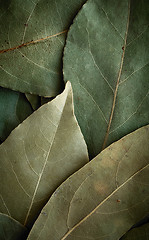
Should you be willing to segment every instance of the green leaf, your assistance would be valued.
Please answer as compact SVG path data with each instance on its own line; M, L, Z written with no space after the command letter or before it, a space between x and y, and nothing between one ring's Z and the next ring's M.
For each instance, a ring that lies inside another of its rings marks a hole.
M27 232L28 233L26 228L18 222L9 216L0 213L0 239L3 240L25 240L27 236Z
M40 212L40 211L56 188L69 176L88 162L88 157L87 148L81 132L73 112L72 93L71 85L68 81L64 92L52 101L45 105L35 112L26 120L14 130L4 143L0 147L0 154L1 176L0 187L1 191L0 204L0 211L9 214L25 226L30 228Z
M26 93L25 95L28 100L30 103L33 109L36 110L41 106L41 100L40 96Z
M149 93L148 95L149 83L148 79L149 73L148 57L149 53L148 42L149 37L148 24L149 17L148 12L148 0L137 0L124 1L114 0L110 1L98 0L93 0L87 2L77 16L69 31L66 45L64 53L64 81L71 81L74 93L74 99L75 113L89 149L90 157L94 157L103 149L110 144L136 129L149 123L149 113L148 109L149 101Z
M132 229L121 238L121 240L148 240L149 232L149 223L148 223L146 224L145 224L140 227Z
M82 5L87 0L61 0L57 1L53 0L48 1L46 0L33 0L35 1L27 0L28 1L20 0L14 0L8 1L0 0L0 33L1 37L0 44L0 86L6 87L23 92L46 96L54 96L61 92L64 87L64 84L62 80L62 54L67 31L74 17Z
M24 95L21 93L13 91L8 89L0 88L0 140L3 141L7 138L11 131L26 118L33 112L31 107Z
M149 139L149 125L128 135L117 142L111 145L103 151L93 160L77 172L71 176L57 189L41 212L39 217L34 225L28 238L30 240L38 239L39 240L45 240L49 239L56 240L60 239L83 240L90 239L113 240L118 239L136 223L148 213L149 209L148 199L149 195L149 190L148 186L149 180L149 149L148 145Z

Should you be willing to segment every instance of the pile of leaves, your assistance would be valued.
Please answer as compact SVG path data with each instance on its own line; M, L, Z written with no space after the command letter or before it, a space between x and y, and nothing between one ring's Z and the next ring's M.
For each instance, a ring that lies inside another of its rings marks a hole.
M149 211L149 92L148 44L149 40L149 4L147 0L110 0L33 0L0 0L0 142L0 240L11 240L62 240L66 239L73 240L97 239L106 240L147 240L149 233L148 215Z

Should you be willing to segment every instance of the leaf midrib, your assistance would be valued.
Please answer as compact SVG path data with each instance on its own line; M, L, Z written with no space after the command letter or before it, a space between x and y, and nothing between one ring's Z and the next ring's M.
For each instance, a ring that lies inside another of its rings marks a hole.
M30 212L31 212L34 201L39 187L41 179L44 173L45 168L47 164L50 153L55 139L57 133L59 128L60 124L63 114L67 99L68 95L67 94L63 108L63 110L60 117L58 125L52 140L51 144L49 148L49 150L47 154L47 156L44 163L43 167L39 176L39 178L37 182L35 190L32 198L31 203L26 216L25 220L23 225L26 226Z
M40 42L48 39L56 37L63 34L67 32L69 30L64 30L64 31L57 33L53 35L52 35L42 38L35 40L33 40L29 42L23 43L20 45L7 49L0 50L0 54L15 50L26 46Z
M99 204L85 217L70 230L65 234L65 236L60 239L63 240L67 238L67 236L68 236L78 227L84 222L91 216L92 216L93 213L96 212L97 209L101 206L120 189L126 184L133 179L136 175L144 170L148 167L149 167L149 164L147 164L147 165L138 170L138 171L131 176L123 183L117 188L109 195Z
M123 46L124 48L121 59L120 68L118 74L117 82L116 85L114 94L112 107L110 116L108 125L106 133L103 144L102 149L103 150L106 146L107 141L109 136L109 133L111 125L113 118L116 102L118 90L120 80L122 72L122 71L124 60L125 53L126 49L127 39L129 26L130 14L130 0L128 0L128 15L126 29L124 42L124 46Z

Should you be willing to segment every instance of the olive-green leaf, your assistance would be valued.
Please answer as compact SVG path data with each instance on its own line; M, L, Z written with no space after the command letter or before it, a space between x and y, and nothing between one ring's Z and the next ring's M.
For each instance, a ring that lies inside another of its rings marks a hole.
M149 17L148 11L149 7L148 0L126 0L122 1L116 0L107 1L103 0L89 0L84 6L76 18L69 32L64 53L64 81L71 81L74 93L74 99L75 113L89 149L90 157L96 156L100 151L113 142L142 126L149 124L149 113L148 109L149 101L149 83L148 79L149 73L149 67L148 62L149 50L148 46L149 38L149 33L148 29Z
M0 85L14 90L18 90L22 92L31 93L44 96L55 96L63 90L64 84L62 80L62 54L67 31L74 17L86 0L48 0L26 0L28 1L20 0L0 0L0 56Z
M37 95L26 93L25 95L28 100L30 103L33 109L33 110L37 110L41 105L41 97Z
M7 89L3 88L0 88L0 140L3 141L7 138L11 131L26 118L33 112L31 107L24 95L24 94Z
M128 135L117 142L111 145L103 151L93 160L77 172L68 178L54 193L47 204L43 209L39 217L35 223L28 238L30 240L45 240L49 239L56 240L62 240L66 239L77 240L95 239L102 240L116 240L123 236L125 232L129 230L133 225L141 219L148 213L149 209L149 149L148 145L149 139L149 125L148 125Z
M0 211L10 215L25 226L30 228L42 208L56 188L69 176L88 162L88 157L87 148L83 137L73 112L72 91L70 83L68 81L65 91L51 102L46 104L40 108L14 130L4 143L0 147L0 164L1 168L0 175L0 187L1 191L0 200Z
M132 229L121 238L121 240L148 240L149 238L149 223L147 223L137 228L134 228Z
M27 236L28 231L27 230L25 227L15 220L9 216L0 213L0 239L3 240L25 240Z

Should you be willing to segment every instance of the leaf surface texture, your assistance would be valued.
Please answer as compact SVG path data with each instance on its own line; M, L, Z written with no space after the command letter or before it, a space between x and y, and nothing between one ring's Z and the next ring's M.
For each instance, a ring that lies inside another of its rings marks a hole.
M0 33L1 37L0 44L0 85L4 87L8 87L14 90L45 96L55 96L63 90L64 86L61 72L62 66L62 54L67 31L74 17L84 2L86 0L69 0L71 1L63 0L36 0L32 1L16 0L6 1L0 0Z
M17 220L24 225L30 228L42 208L56 188L70 175L88 162L88 157L87 148L84 139L74 115L73 111L72 92L71 85L68 81L65 91L51 102L43 106L35 112L26 120L14 130L4 143L0 147L1 177L0 186L1 190L0 201L0 211L9 215Z
M0 213L0 239L3 240L25 240L27 236L28 231L27 230L25 227L18 222L12 218L4 214Z
M148 0L141 1L137 0L124 1L114 0L110 1L98 0L89 0L83 7L75 19L68 34L67 41L64 53L64 81L71 81L74 93L75 112L89 149L89 153L91 158L97 155L100 151L113 142L119 139L129 133L149 123L149 113L148 109L149 99L149 83L148 79L149 71L148 57L149 53L148 42L149 37L148 24L149 20L148 9Z
M30 233L28 238L29 240L40 239L45 240L50 239L55 240L63 239L79 240L94 239L103 240L113 240L118 239L124 235L132 226L143 218L149 212L149 206L148 202L149 198L149 190L148 186L149 180L149 150L148 146L149 134L149 125L128 135L110 146L102 152L85 166L77 172L71 176L57 189L41 212Z
M121 238L121 240L148 240L149 232L149 223L145 224L137 228L132 229L127 233L126 233L124 237Z

